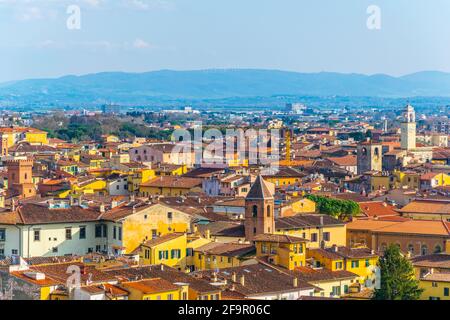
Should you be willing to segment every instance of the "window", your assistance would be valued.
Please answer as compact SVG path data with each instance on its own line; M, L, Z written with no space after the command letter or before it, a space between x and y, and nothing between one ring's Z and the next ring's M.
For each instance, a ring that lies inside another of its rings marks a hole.
M16 249L12 249L11 253L12 251L12 255L18 255L18 250Z
M177 259L181 258L181 250L177 249L172 249L171 252L171 259Z
M80 226L79 235L79 239L86 239L86 226Z
M438 283L436 282L432 282L432 287L438 287Z
M191 257L189 256L193 256L193 248L187 248L186 251L186 256Z
M421 250L421 254L423 255L427 255L428 251L428 249L427 245L422 245Z
M312 233L311 236L311 242L317 242L318 241L317 238L317 233Z
M266 243L262 243L261 246L261 251L263 254L267 253L267 245Z
M167 300L173 300L173 294L168 294L167 296Z
M340 261L336 262L335 263L335 269L342 269L343 265L344 264Z
M101 250L101 245L96 245L96 252L100 252Z
M324 231L323 236L324 241L330 241L330 232L325 232Z
M40 231L39 229L35 229L34 232L34 241L40 241Z
M332 291L331 295L334 296L340 296L341 294L341 287L339 286L334 286L332 287Z
M6 229L0 229L0 241L2 242L6 241Z
M53 253L57 253L58 251L58 247L53 247L52 250Z
M173 213L172 212L168 212L167 215L167 217L170 221L173 217Z
M97 238L101 238L102 234L102 225L95 225L95 237Z
M414 245L413 244L409 244L408 247L408 252L412 254L414 254Z
M258 213L258 207L257 205L253 205L252 210L252 215L254 218L257 217Z
M150 257L150 250L146 249L145 252L145 259L149 259Z
M442 249L440 245L436 245L434 251L434 253L441 253L442 251Z
M115 226L113 226L113 239L116 239L117 237L117 227Z
M444 296L449 296L450 295L450 291L449 288L444 288Z
M70 228L66 228L65 232L66 236L66 240L72 240L72 229Z
M269 206L271 205L267 206L267 217L270 217L271 215L271 206Z
M122 227L119 227L118 230L118 238L121 242L122 238Z
M0 259L4 259L4 249L2 248L0 248Z
M168 259L169 256L168 251L169 250L160 250L159 253L159 258L160 260L167 259Z
M359 268L359 262L358 260L355 260L351 261L351 268Z
M365 262L365 267L369 267L370 266L370 262L369 259L366 259Z

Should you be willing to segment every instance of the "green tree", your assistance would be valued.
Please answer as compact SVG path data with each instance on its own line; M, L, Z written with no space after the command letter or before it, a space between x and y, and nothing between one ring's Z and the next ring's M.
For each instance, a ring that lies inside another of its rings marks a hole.
M379 260L378 265L380 267L381 275L381 284L380 289L376 289L373 298L375 300L418 300L420 297L423 290L419 288L418 282L415 278L413 266L401 253L399 246L394 244L389 246Z
M355 202L350 200L345 200L335 199L327 197L314 195L308 195L306 198L315 202L318 212L324 214L329 215L336 218L344 219L348 219L355 216L360 213L360 209L359 205Z

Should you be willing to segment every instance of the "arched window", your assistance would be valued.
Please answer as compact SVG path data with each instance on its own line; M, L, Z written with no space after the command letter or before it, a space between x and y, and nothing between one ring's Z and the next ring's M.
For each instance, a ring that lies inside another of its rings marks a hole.
M364 146L362 149L362 154L363 156L367 156L367 150Z
M412 244L408 244L408 252L412 254L414 254L414 245Z
M374 154L375 158L379 158L380 155L379 148L375 148L374 150Z
M422 244L421 250L421 254L423 255L427 255L428 253L428 248L426 244L424 244L423 246Z
M271 207L269 204L267 207L267 217L270 217L271 215Z
M442 251L442 249L440 245L438 244L435 246L434 253L441 253Z
M258 207L257 205L253 205L252 212L253 217L257 217L258 213Z

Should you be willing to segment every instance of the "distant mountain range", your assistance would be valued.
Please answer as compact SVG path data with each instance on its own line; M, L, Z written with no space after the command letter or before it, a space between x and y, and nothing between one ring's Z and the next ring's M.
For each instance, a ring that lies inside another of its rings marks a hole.
M222 70L178 71L165 70L141 73L108 72L76 76L68 76L52 79L31 79L0 84L0 102L18 102L67 104L88 102L135 103L144 103L150 101L167 101L181 99L189 100L264 97L279 95L289 95L367 97L384 97L389 98L412 97L450 97L450 73L430 71L416 73L400 77L394 77L382 74L372 75L331 73L327 72L315 73L301 73L271 70L247 69L224 69Z

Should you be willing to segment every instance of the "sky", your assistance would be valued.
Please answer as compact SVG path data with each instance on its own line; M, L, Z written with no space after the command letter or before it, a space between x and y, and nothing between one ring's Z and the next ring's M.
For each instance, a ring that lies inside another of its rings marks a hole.
M71 74L83 74L110 71L140 72L165 69L188 70L219 68L253 68L274 69L304 72L331 72L402 75L425 70L450 71L450 0L425 1L421 0L0 0L0 82L30 78L56 77ZM66 11L71 4L80 7L80 29L68 29L67 20L73 16ZM374 15L366 10L375 4L379 10L379 29L368 28L367 21Z

